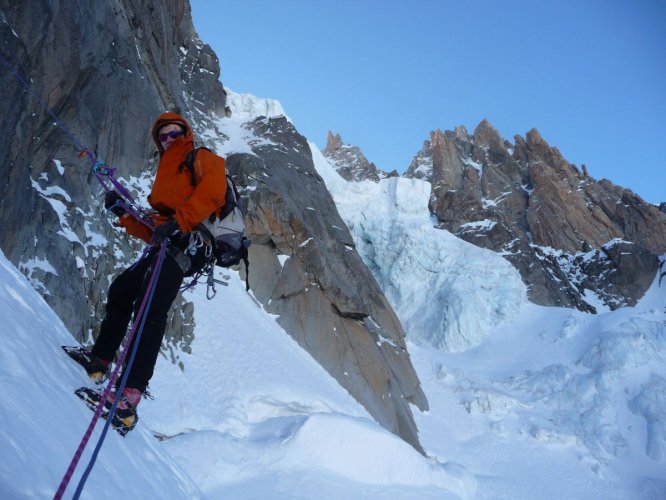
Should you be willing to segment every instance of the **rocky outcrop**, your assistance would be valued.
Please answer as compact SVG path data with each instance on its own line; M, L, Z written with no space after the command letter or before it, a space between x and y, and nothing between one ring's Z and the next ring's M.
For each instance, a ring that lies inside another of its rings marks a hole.
M190 120L199 136L206 141L226 141L216 126L228 113L216 55L200 41L193 27L187 2L161 1L111 0L107 2L57 1L25 4L0 0L0 49L11 58L12 69L32 81L29 91L3 67L0 95L7 108L0 119L3 146L0 151L0 245L5 253L31 280L75 336L84 341L95 335L110 277L139 254L141 248L114 236L113 226L101 216L101 191L91 174L90 163L78 157L78 150L87 145L99 159L117 168L115 176L137 191L138 199L145 200L156 161L145 161L154 151L149 132L153 118L166 109L177 110ZM314 170L309 146L286 119L258 119L249 126L260 139L253 155L241 154L228 157L228 168L247 189L242 197L247 206L249 235L253 240L251 282L256 295L266 309L278 315L280 324L382 424L421 451L409 403L426 410L427 402L404 346L404 332L378 286L362 262L325 186ZM169 356L177 363L179 351L188 349L195 333L192 304L181 304L178 314L169 319ZM55 127L38 96L43 96L60 121Z
M344 144L339 134L334 134L329 130L327 140L327 145L322 152L330 161L333 166L344 179L350 181L354 181L371 180L377 182L381 179L399 175L395 171L388 173L382 171L377 168L374 163L370 163L361 151L359 147L351 145Z
M422 410L427 408L427 402L406 351L402 327L372 275L355 251L352 237L338 213L333 200L313 165L307 142L285 118L257 119L248 126L254 133L284 147L259 146L253 149L257 156L233 154L228 160L229 170L240 177L239 184L246 186L248 232L253 242L251 249L252 273L252 285L255 294L270 312L279 315L278 322L309 352L383 425L420 449L416 429L408 403L414 404Z
M436 215L439 226L472 243L500 252L517 267L529 289L530 299L539 304L574 307L593 312L598 299L612 308L635 304L655 277L658 256L666 250L666 218L659 208L644 201L631 191L619 187L606 180L596 181L565 160L561 153L546 142L536 130L531 130L525 137L515 136L515 145L503 139L487 120L483 120L471 136L462 126L447 132L435 131L414 158L405 176L425 179L432 182L431 210Z

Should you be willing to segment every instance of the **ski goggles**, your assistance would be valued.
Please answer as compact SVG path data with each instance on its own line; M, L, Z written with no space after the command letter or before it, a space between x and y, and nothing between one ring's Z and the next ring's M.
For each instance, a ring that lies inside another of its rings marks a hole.
M166 142L168 138L170 138L174 139L185 134L185 132L181 130L176 130L166 133L162 133L158 134L158 138L160 142Z

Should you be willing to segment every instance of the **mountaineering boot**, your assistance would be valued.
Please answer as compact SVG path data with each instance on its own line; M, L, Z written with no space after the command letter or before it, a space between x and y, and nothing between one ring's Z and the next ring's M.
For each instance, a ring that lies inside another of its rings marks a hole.
M93 355L90 350L80 346L62 346L62 348L67 354L84 368L90 378L94 383L100 385L109 378L109 371L110 361L103 360Z
M138 415L136 409L141 397L141 393L138 389L132 388L125 388L119 399L115 412L111 421L112 427L122 436L124 436L135 427L138 420ZM102 398L103 391L84 387L75 390L75 394L86 403L91 410L96 411ZM101 413L102 418L107 419L116 396L116 393L110 393Z
M92 411L96 411L102 397L102 392L103 391L86 387L81 387L75 390L75 394L81 399L85 402L85 403ZM110 410L105 405L102 409L101 416L106 419Z
M136 408L141 399L141 392L135 388L125 388L119 398L115 413L111 422L112 426L123 436L133 429L138 421L138 416ZM110 409L116 394L112 393L107 401L105 405Z

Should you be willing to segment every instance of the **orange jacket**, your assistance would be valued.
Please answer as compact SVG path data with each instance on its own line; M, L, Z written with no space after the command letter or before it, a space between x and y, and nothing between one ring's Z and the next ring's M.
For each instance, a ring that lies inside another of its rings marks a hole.
M194 149L194 137L191 127L183 117L175 113L168 112L159 116L152 128L152 135L160 155L160 160L152 189L148 199L149 203L158 213L152 217L156 226L163 224L169 215L175 219L183 233L188 233L209 216L223 207L227 188L225 159L205 150L198 150L194 164L197 181L195 188L191 184L191 171L186 168L179 172L179 167L186 158L187 154ZM160 127L174 122L186 128L186 135L177 138L165 152L157 136ZM152 235L151 231L129 214L124 214L118 222L130 234L150 243Z

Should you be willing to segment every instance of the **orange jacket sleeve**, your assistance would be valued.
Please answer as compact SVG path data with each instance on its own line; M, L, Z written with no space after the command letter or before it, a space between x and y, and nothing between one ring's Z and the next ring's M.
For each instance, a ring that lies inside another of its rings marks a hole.
M176 208L174 217L183 232L189 232L213 213L218 211L224 205L227 186L226 175L226 166L224 158L203 149L197 152L194 166L197 179L197 184L191 196L182 204Z
M125 228L128 234L140 239L147 243L150 243L152 236L152 231L145 225L139 222L136 218L131 215L126 213L127 214L122 215L116 224Z

